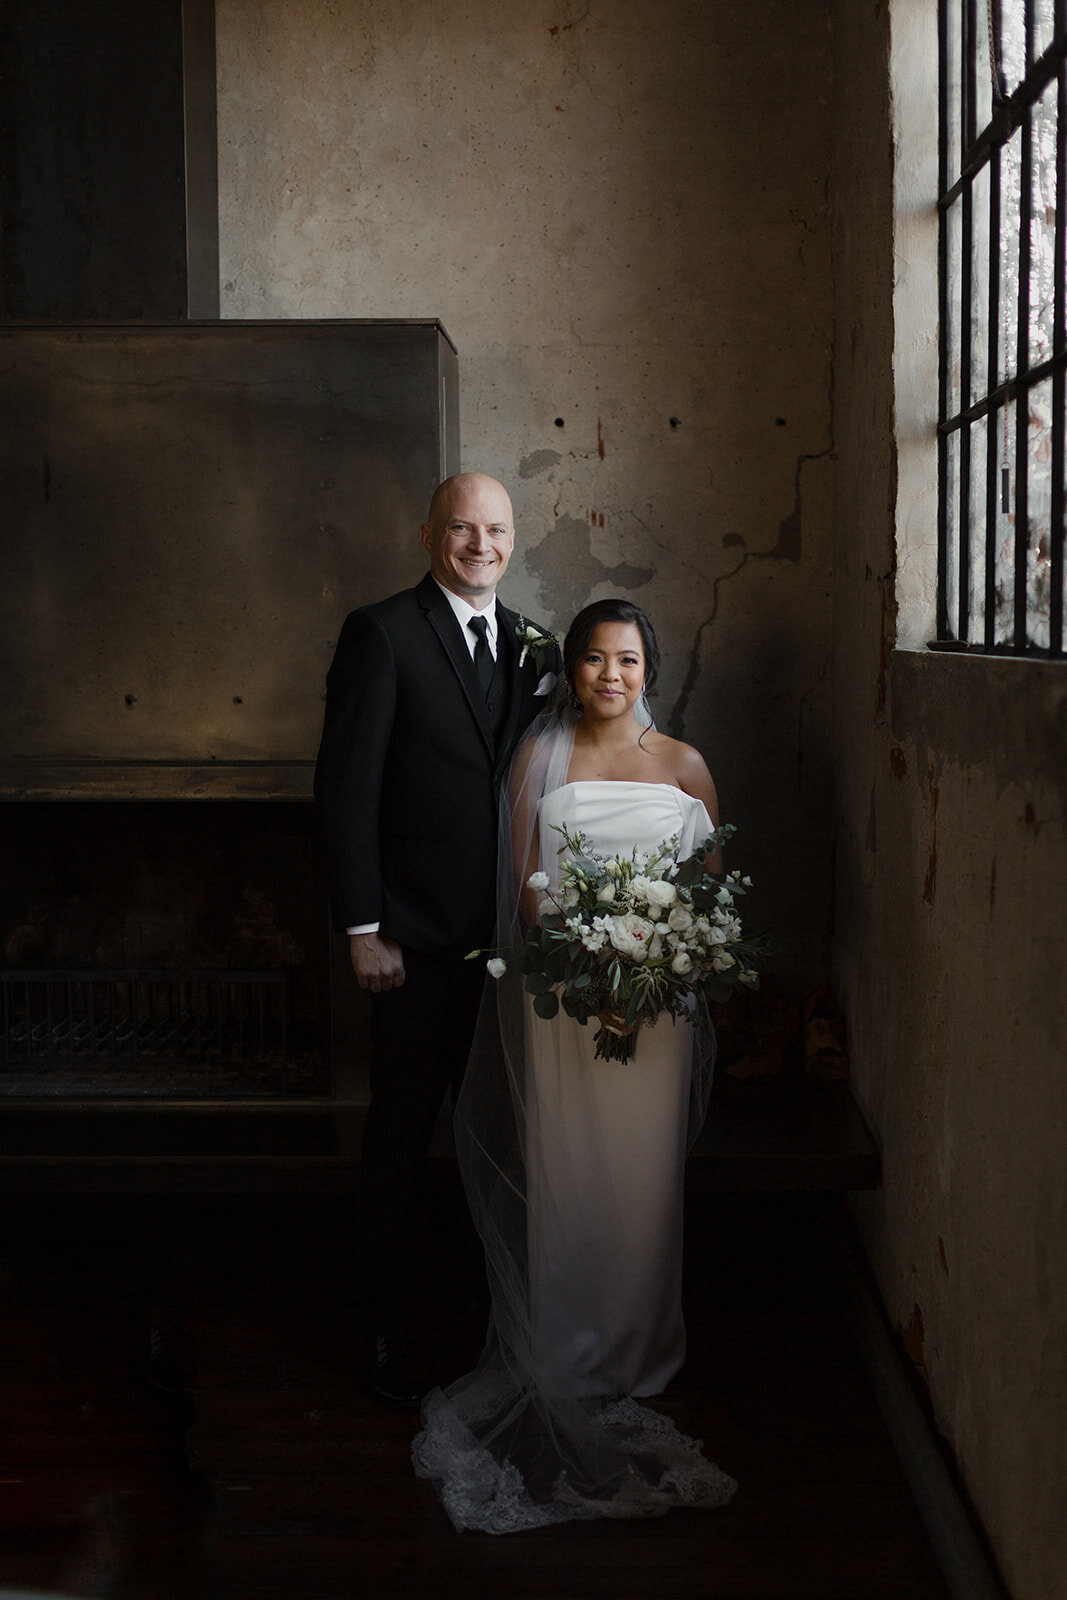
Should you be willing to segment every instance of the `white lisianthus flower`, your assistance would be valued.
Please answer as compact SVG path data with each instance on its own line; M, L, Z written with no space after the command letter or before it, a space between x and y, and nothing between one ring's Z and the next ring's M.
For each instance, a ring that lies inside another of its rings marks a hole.
M752 885L752 880L750 876L746 875L740 879L741 884L746 888L750 888Z
M507 963L504 959L497 957L487 960L487 970L490 976L497 980L503 976L507 969Z
M725 930L720 926L716 926L709 929L705 937L707 943L712 946L720 946L726 943L727 936Z
M527 879L527 887L533 890L538 891L547 889L549 885L549 875L543 871L536 871Z
M618 878L622 873L623 867L618 857L613 857L605 862L604 867L605 872L608 877L614 880Z
M642 874L636 874L630 883L630 890L635 900L648 904L649 898L650 880Z
M674 905L678 897L678 892L674 884L662 879L652 879L648 885L647 897L649 905L657 909L664 909Z
M538 916L542 918L556 913L558 908L555 902L550 898L543 898L538 905Z
M674 905L667 918L669 927L676 932L682 933L687 932L692 928L694 921L692 913L685 907L681 905Z
M692 970L692 960L689 954L684 950L679 950L674 957L672 964L672 971L681 976L687 975Z
M597 900L602 903L609 904L615 899L615 885L609 882L602 885L597 892Z
M572 885L568 885L562 896L562 902L565 908L570 908L577 904L580 898L579 890Z
M712 958L711 964L714 971L721 973L727 971L736 964L734 958L725 951L721 951Z

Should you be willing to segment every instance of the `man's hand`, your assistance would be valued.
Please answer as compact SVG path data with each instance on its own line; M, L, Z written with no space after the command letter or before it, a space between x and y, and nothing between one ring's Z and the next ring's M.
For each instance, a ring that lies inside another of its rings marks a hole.
M384 992L403 985L405 978L402 948L396 941L375 932L349 935L351 961L359 986L374 993Z

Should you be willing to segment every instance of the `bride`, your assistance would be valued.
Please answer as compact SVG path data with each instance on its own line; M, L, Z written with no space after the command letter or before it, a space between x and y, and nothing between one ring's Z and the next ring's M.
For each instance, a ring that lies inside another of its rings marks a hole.
M537 719L514 759L502 827L498 938L509 965L497 984L489 986L455 1118L457 1150L470 1208L485 1249L493 1312L478 1369L423 1402L424 1427L412 1446L416 1472L432 1480L455 1527L505 1532L578 1518L657 1515L676 1505L723 1505L737 1488L665 1415L637 1400L661 1394L685 1360L681 1280L684 1159L705 1114L715 1045L706 1015L643 1028L630 1061L594 1059L594 1029L560 1013L549 1023L535 1015L521 976L522 930L539 915L539 895L525 885L536 870L557 886L561 825L601 856L650 850L676 835L679 858L690 854L718 825L715 785L698 751L653 729L645 695L655 682L660 652L641 608L614 598L589 605L574 619L563 646L564 672L553 707Z

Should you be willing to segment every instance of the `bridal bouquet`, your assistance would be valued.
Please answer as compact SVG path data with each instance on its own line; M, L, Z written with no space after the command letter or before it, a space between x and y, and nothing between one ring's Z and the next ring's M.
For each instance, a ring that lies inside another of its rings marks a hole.
M654 1024L663 1012L687 1016L690 997L699 992L712 1002L727 998L735 983L757 988L761 939L745 940L735 902L752 883L738 873L716 874L706 869L705 861L736 829L724 824L685 859L678 860L676 835L651 852L602 858L589 848L583 834L557 828L563 839L558 891L541 900L539 925L528 928L523 953L524 981L538 1016L551 1020L560 1007L584 1026L595 1016L600 1024L595 1040L597 1058L627 1061L634 1053L636 1028L642 1022ZM549 875L537 871L527 883L535 892L549 889Z

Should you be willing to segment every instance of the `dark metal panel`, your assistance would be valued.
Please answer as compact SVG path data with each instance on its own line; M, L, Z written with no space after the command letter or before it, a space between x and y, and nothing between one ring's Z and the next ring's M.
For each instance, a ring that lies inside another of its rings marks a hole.
M0 58L3 62L3 112L0 123L0 316L27 321L86 319L161 320L186 316L186 262L180 0L133 4L128 0L52 0L46 5L29 0L0 0Z
M194 772L231 763L267 763L283 774L282 792L292 795L290 763L313 760L319 734L324 677L346 611L418 580L426 566L418 534L433 487L456 457L454 351L437 323L424 322L186 324L165 328L0 328L0 401L19 424L0 431L0 605L0 757L3 794L23 792L43 763L52 781L61 762L76 793L80 766L100 794L102 764L123 763L125 794L154 794L151 764L139 788L133 763L189 763ZM441 424L442 372L452 400L446 429ZM175 793L175 771L161 768L169 795Z
M439 371L439 383L441 398L441 457L443 466L442 477L454 475L460 471L460 418L458 362L456 350L446 336L440 340L438 347Z
M219 317L219 262L215 14L214 0L182 0L182 32L187 272L187 302L189 319Z

